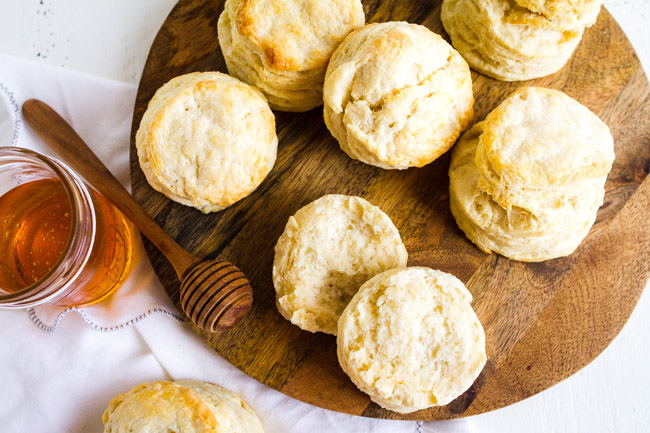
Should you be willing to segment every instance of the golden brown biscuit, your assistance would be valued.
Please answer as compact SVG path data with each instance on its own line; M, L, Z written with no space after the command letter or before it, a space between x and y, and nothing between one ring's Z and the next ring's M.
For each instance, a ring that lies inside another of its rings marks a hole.
M275 163L278 142L275 130L275 119L264 97L259 91L236 79L218 72L190 73L174 78L159 89L149 103L136 136L136 144L140 165L148 181L153 188L175 201L198 209L205 213L222 210L251 193L264 179Z
M325 71L331 54L350 31L364 24L365 18L360 0L227 0L218 24L219 40L229 73L245 82L257 86L266 96L272 108L284 111L307 111L322 104L322 90Z
M608 127L586 107L560 91L537 87L521 87L508 97L485 118L475 159L479 170L479 187L490 195L501 205L508 208L516 206L535 211L541 200L550 193L554 195L560 189L572 188L583 181L606 178L614 161L613 140Z
M188 380L175 382L161 381L140 384L125 394L120 394L111 401L102 418L105 433L154 433L167 432L181 433L194 432L217 433L263 433L263 428L259 419L252 409L235 394L216 385L204 382Z

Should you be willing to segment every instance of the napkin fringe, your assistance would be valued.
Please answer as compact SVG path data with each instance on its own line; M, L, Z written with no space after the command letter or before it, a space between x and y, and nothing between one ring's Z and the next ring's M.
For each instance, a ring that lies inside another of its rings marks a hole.
M14 121L12 139L11 145L16 147L18 142L21 126L21 121L20 110L13 93L4 83L0 82L0 88L7 97L12 107L13 111L13 123Z
M100 332L116 332L132 326L154 314L161 314L180 322L184 322L183 318L163 308L157 308L151 309L144 313L132 319L118 325L107 327L101 326L93 322L83 309L72 307L66 309L59 313L56 319L52 325L45 324L36 314L34 308L29 308L27 311L32 322L41 330L49 333L53 332L59 327L62 320L69 312L76 312L80 316L86 325L95 331Z

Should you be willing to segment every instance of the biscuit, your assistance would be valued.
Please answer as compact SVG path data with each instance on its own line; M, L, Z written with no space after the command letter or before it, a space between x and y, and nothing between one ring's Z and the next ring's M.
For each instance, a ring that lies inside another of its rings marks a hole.
M275 164L278 141L275 130L275 118L264 97L259 91L236 79L218 72L197 72L174 78L160 88L151 100L141 122L136 137L136 144L140 165L150 185L155 189L176 202L196 208L206 213L222 210L251 193L265 178Z
M444 0L441 11L441 18L445 29L451 38L452 43L473 69L498 80L513 81L527 80L542 77L557 72L566 64L582 37L584 26L577 25L564 27L558 23L557 19L551 20L542 15L521 7L512 0Z
M458 225L472 242L485 252L496 252L512 259L524 261L542 261L571 254L586 236L595 220L597 212L603 201L605 181L614 161L613 140L608 128L598 117L576 101L559 91L527 86L516 91L479 123L463 135L454 149L450 166L450 207Z
M327 64L333 51L351 30L364 26L365 18L360 0L227 0L218 22L218 33L219 41L229 73L245 82L258 87L266 96L272 108L282 111L306 111L322 105L323 81Z
M392 268L405 266L407 262L407 253L398 231L388 216L377 207L372 205L362 198L342 195L326 195L302 208L287 222L284 232L276 243L273 267L273 281L276 292L276 305L283 317L305 330L313 332L323 332L336 335L338 318L349 301L363 283L376 274Z
M383 407L401 413L408 413L434 406L446 405L469 388L480 373L486 361L484 330L470 304L472 296L462 282L452 275L428 268L412 267L387 271L372 278L363 285L345 309L338 323L337 352L340 365L359 389L369 395L371 400Z
M370 24L351 33L336 50L327 69L324 88L324 119L329 130L338 141L342 150L352 158L384 169L402 169L427 165L448 150L473 117L473 99L471 75L467 64L457 52L438 35L422 26L403 22L388 22L379 24Z
M124 394L120 394L112 400L103 415L104 433L159 432L185 432L196 431L218 433L263 433L263 428L259 419L250 407L235 394L214 384L190 380L176 382L162 381L141 384Z

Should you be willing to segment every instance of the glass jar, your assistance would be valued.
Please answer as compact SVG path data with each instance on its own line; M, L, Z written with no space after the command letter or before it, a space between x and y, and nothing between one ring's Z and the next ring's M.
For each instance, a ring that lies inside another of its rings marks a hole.
M121 213L97 192L87 186L78 175L62 162L36 152L16 147L0 147L0 268L0 308L24 308L42 304L83 307L96 303L112 294L126 278L132 261L132 236L129 225ZM56 215L58 219L50 221L48 215Z

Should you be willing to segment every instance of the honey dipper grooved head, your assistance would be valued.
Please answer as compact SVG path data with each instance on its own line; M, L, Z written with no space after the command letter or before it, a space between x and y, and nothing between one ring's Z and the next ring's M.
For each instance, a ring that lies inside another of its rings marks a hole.
M197 262L184 273L181 284L181 307L193 323L209 332L223 332L237 325L248 313L252 309L253 293L249 281L239 269L229 262L215 260L213 261Z

